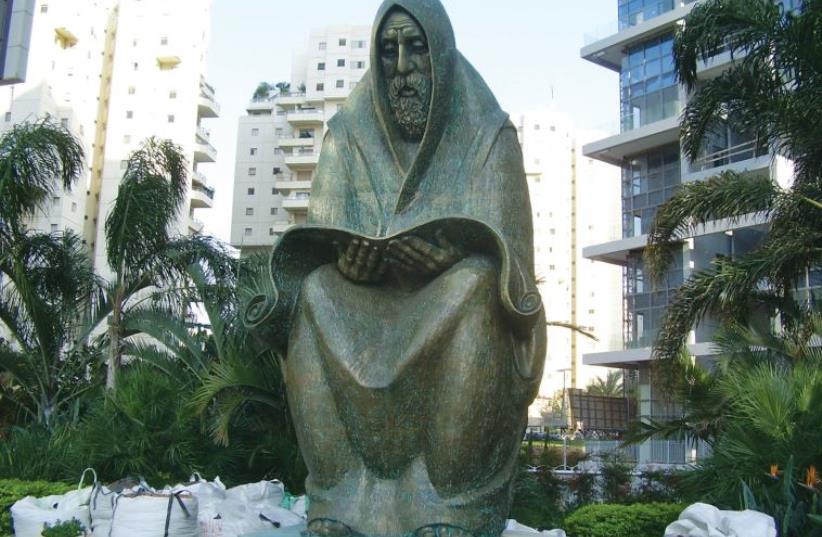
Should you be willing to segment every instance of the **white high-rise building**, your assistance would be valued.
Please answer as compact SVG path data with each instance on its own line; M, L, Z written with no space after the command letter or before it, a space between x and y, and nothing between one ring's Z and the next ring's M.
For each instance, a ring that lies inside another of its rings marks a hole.
M212 207L213 191L198 166L217 158L201 119L218 116L219 108L204 77L210 21L210 0L81 0L65 1L35 0L26 81L0 89L0 129L5 130L20 122L49 116L67 127L84 143L88 167L74 189L54 198L44 212L33 219L31 226L42 231L72 229L86 239L99 273L108 276L105 258L104 223L113 203L128 155L147 137L168 138L180 145L191 164L191 193L176 228L181 233L200 230L202 225L193 218L194 209Z
M311 32L305 47L294 54L291 80L288 86L272 97L252 100L247 107L248 115L239 118L230 245L240 249L243 255L267 249L289 226L305 222L311 189L311 182L318 158L327 124L368 69L371 31L370 26L333 26Z
M551 106L512 117L516 124L523 152L523 160L530 193L534 226L535 270L548 321L575 325L595 335L597 342L567 328L556 326L548 328L548 349L540 397L550 397L563 388L584 388L593 378L606 375L602 369L583 365L582 354L609 349L616 342L621 340L621 269L593 262L582 257L582 248L606 240L619 228L620 216L618 170L582 155L581 147L588 137L585 133L574 129L570 121Z

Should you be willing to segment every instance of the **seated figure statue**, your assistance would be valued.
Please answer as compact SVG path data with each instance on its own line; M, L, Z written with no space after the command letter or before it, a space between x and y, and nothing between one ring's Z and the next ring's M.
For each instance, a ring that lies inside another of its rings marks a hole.
M480 76L457 50L449 19L438 0L387 0L379 9L373 28L370 71L330 122L313 182L307 225L292 228L277 243L271 261L276 292L250 305L246 319L282 353L289 405L307 468L308 533L329 537L353 535L396 537L492 536L501 534L511 503L511 484L529 406L538 390L545 353L545 320L534 278L531 212L517 133Z

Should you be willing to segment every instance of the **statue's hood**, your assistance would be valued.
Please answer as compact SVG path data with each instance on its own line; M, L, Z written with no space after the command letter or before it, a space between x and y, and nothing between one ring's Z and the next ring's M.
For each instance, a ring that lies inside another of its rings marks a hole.
M426 36L431 60L432 80L432 93L426 129L421 143L417 158L426 156L436 148L451 109L454 73L458 57L453 30L448 15L439 0L385 0L379 9L372 27L371 46L371 68L369 73L373 90L372 95L373 103L382 127L393 148L393 143L400 136L392 118L389 106L387 88L379 52L379 38L383 23L393 8L397 7L406 11L418 22Z

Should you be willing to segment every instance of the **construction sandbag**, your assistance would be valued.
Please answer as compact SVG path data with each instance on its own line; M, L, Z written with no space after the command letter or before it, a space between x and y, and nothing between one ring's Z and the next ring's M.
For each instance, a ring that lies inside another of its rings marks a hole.
M680 515L678 520L670 524L666 529L664 537L776 537L777 533L774 519L766 514L750 510L740 511L723 511L713 506L702 503L696 503L685 509Z
M161 492L122 493L116 498L112 519L110 537L198 537L198 507L197 500L191 493L183 491L165 491Z
M183 490L189 492L197 499L198 509L198 524L201 537L223 537L223 518L222 511L226 509L226 488L218 476L210 482L202 478L200 474L196 473L191 476L189 483L177 485L171 489L175 492Z
M15 537L40 537L45 524L52 525L73 520L79 521L87 531L90 527L89 503L92 487L82 488L86 473L94 471L88 468L82 474L77 490L61 495L55 495L39 498L28 496L18 501L11 506L11 514Z

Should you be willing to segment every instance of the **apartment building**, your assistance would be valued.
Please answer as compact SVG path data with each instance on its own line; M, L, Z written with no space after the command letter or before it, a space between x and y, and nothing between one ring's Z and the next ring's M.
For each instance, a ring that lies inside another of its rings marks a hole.
M194 218L194 209L212 207L213 190L199 166L217 159L203 119L217 117L219 110L213 91L204 78L210 21L210 2L192 0L169 2L162 0L79 0L74 1L34 0L26 81L0 88L0 132L18 123L48 116L70 129L84 145L88 166L73 190L54 197L48 207L31 222L32 227L42 231L73 230L85 238L99 274L108 275L105 257L104 223L115 198L128 155L146 138L153 136L170 139L181 146L190 163L192 180L189 198L175 230L183 234L201 230L202 224Z
M370 26L332 26L311 32L305 46L294 54L290 84L271 97L253 100L247 105L247 114L239 119L230 244L241 250L241 255L267 250L286 229L292 225L305 222L311 191L311 184L327 124L370 66Z
M592 352L582 356L585 365L626 368L632 370L638 386L640 416L661 419L677 416L678 409L652 382L650 366L651 348L667 305L676 290L691 273L708 267L716 256L731 256L747 251L759 242L767 231L767 223L760 217L751 217L735 222L717 221L702 227L683 243L673 265L661 282L651 282L646 277L642 255L657 207L671 197L683 183L702 180L725 170L771 175L784 185L791 179L791 164L745 134L731 131L716 133L701 156L693 162L681 157L679 117L688 96L686 90L676 83L673 66L672 45L675 29L700 0L617 0L618 24L609 34L595 38L581 50L581 57L620 74L620 125L616 134L586 144L582 150L584 156L620 167L621 230L605 241L583 248L585 258L621 267L623 275L623 342L604 352ZM678 442L652 441L640 446L638 460L647 463L684 463L698 456L697 450ZM705 319L692 329L687 349L697 362L707 366L713 359L712 337L717 327L710 319ZM704 79L714 77L728 67L732 60L728 52L719 50L716 55L699 66L699 76Z
M582 155L581 146L591 135L577 129L553 105L522 114L513 114L523 152L523 161L531 199L534 228L535 271L548 320L579 326L598 338L593 340L567 328L556 326L548 328L548 349L540 396L549 398L564 388L584 388L595 377L604 377L608 371L603 368L585 365L582 360L583 354L604 351L621 342L621 268L583 258L583 246L601 243L613 234L620 222L619 171L615 167ZM538 415L539 409L532 409L532 415Z

